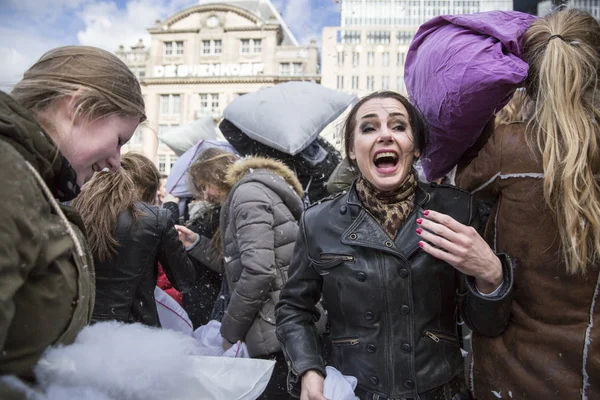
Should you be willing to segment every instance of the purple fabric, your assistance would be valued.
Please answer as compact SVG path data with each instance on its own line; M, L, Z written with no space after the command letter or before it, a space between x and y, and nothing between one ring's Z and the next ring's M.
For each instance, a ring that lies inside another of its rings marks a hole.
M488 120L509 101L515 89L520 86L527 76L528 66L521 58L523 34L537 17L528 14L512 11L493 11L464 15L451 15L436 17L421 26L411 44L407 56L405 67L405 82L411 102L421 110L431 127L429 148L422 158L423 168L428 181L442 177L454 167L464 152L475 143Z

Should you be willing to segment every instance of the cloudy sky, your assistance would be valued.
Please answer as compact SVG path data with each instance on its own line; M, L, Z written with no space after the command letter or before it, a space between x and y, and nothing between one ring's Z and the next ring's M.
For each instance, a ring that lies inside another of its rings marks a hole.
M71 44L93 45L112 51L116 50L120 44L131 46L141 37L147 45L151 36L145 31L147 27L152 26L157 19L163 19L185 8L198 4L196 0L14 0L0 0L0 88L7 88L19 80L23 72L46 51L57 46ZM304 44L313 39L320 41L320 32L323 26L334 26L339 24L339 6L335 0L270 0L281 13L299 42Z

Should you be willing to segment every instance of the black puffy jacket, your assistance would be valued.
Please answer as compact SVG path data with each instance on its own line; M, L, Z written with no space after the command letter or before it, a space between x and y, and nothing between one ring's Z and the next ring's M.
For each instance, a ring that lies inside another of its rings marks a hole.
M120 215L114 237L118 243L117 254L109 260L101 261L95 259L96 275L96 301L92 321L116 320L129 323L138 322L153 326L160 326L154 296L154 291L157 280L157 265L159 261L169 280L176 289L185 293L191 289L195 281L195 271L182 243L178 240L178 236L168 210L138 201L136 208L140 214L135 220L129 211Z
M318 314L315 306L322 294L331 330L332 364L344 374L357 377L359 389L390 398L415 397L419 394L437 388L453 379L462 370L462 359L457 322L458 310L469 327L483 335L500 335L509 321L512 286L512 271L509 258L501 254L504 278L502 293L497 297L482 297L476 289L473 280L460 273L450 265L423 252L418 245L420 238L415 232L417 218L422 217L425 209L435 210L449 215L463 224L472 224L474 211L473 198L466 192L452 187L418 184L414 209L393 241L362 206L353 187L345 194L310 208L304 213L289 271L289 279L282 290L277 308L277 334L291 369L289 387L293 394L297 394L299 379L306 370L315 369L325 374L325 365L318 351L318 339L314 324Z

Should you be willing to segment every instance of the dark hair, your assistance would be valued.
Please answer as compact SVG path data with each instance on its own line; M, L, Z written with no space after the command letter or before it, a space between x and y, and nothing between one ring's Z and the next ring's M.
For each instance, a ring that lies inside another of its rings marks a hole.
M382 99L391 98L397 100L407 109L409 121L413 135L415 150L417 150L422 154L425 152L429 136L429 127L425 119L419 110L415 106L410 103L406 97L396 92L390 91L378 91L364 97L356 103L350 111L343 126L344 142L346 157L350 153L350 149L354 138L354 131L356 127L356 115L360 107L368 101L374 99ZM357 161L349 159L349 160L355 166Z

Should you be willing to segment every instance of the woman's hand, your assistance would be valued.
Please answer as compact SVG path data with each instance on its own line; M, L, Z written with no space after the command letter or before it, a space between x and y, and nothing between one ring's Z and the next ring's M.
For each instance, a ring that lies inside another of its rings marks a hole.
M301 389L301 393L300 400L327 400L323 395L324 379L322 375L318 372L314 370L309 370L302 375Z
M475 278L477 288L483 293L491 293L501 284L503 277L502 265L499 259L484 240L474 228L460 223L448 215L430 210L425 210L423 218L417 219L417 233L424 239L418 243L425 252L448 263L461 272Z
M178 233L179 240L183 243L186 248L188 248L197 240L198 236L199 235L184 226L180 225L175 225L175 227Z

